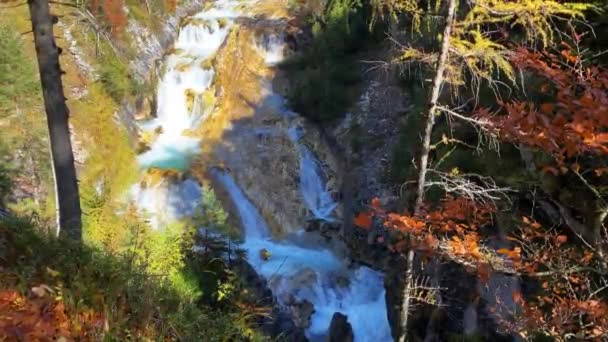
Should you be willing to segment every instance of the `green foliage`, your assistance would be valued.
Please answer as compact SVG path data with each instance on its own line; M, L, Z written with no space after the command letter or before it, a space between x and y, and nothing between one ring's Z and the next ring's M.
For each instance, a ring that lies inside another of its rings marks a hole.
M309 18L312 29L312 42L303 48L302 52L290 59L284 62L281 66L287 73L291 83L288 96L291 106L298 112L314 121L330 121L346 113L358 96L357 86L361 79L361 69L357 60L360 53L378 39L367 29L366 18L366 9L358 2L349 0L329 1L322 13L312 13Z
M511 50L509 43L514 42L546 47L554 40L555 32L560 29L555 23L555 18L574 19L583 17L584 12L594 8L592 4L572 3L564 3L551 0L518 0L514 1L494 0L484 0L460 6L451 31L449 56L443 81L450 85L453 93L457 95L459 91L463 89L477 93L483 84L488 85L495 91L495 95L499 96L500 87L505 85L501 78L508 80L511 85L515 85L515 75L513 67L508 59ZM439 16L444 15L445 9L441 1L396 0L388 5L378 4L376 13L389 12L394 20L399 15L407 17L410 22L415 44L405 43L401 54L394 59L395 63L408 64L413 63L432 70L436 67L439 44L445 23L435 20ZM503 36L488 33L490 27L497 27Z
M88 309L104 314L109 329L103 333L105 340L124 340L131 336L141 340L221 341L234 340L243 340L256 336L247 325L247 317L233 306L211 307L194 300L199 293L191 291L196 281L192 273L166 278L148 273L148 265L137 261L137 256L130 253L111 253L54 237L34 228L36 224L26 219L0 220L0 266L4 270L0 275L0 289L18 289L25 294L34 286L45 284L59 293L69 312L80 312ZM201 266L201 271L210 271Z
M45 117L40 109L42 100L38 76L34 60L26 54L24 44L17 30L23 24L17 17L11 16L6 23L0 24L0 129L2 133L0 140L0 205L11 191L16 177L27 178L34 187L44 188L46 182L50 182L50 164L47 140L47 130ZM35 209L31 204L38 201L44 201L44 198L29 199L28 207ZM8 203L11 207L17 205L23 210L25 206L20 203Z
M24 53L22 43L18 33L4 24L0 24L0 118L14 113L16 107L24 108L30 105L38 99L40 95L40 86L38 81L34 64Z
M191 224L193 227L209 229L218 233L226 235L232 239L237 239L240 237L241 233L240 229L228 223L228 214L224 209L221 201L217 197L215 193L211 187L205 185L202 189L202 195L201 202L195 210L195 212L191 219Z
M13 165L11 165L11 161L4 157L0 157L0 208L2 208L6 197L10 192L12 188L13 182L13 173L14 175ZM0 156L8 156L8 149L0 139Z
M136 95L143 89L143 85L132 77L132 74L127 63L116 56L111 50L107 49L108 50L104 55L100 62L99 69L99 79L105 90L112 98L116 103L120 104L125 98Z
M584 12L594 7L592 4L565 2L549 0L521 0L515 1L493 0L484 0L476 2L462 22L465 28L472 28L481 24L502 23L509 23L511 27L521 27L525 30L527 38L532 41L540 40L544 47L554 39L555 22L553 18L558 17L582 18Z

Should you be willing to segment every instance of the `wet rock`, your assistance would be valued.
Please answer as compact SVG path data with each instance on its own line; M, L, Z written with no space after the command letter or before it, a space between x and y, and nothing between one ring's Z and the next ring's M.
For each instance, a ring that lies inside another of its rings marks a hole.
M338 287L347 288L350 284L350 280L347 276L341 275L336 275L335 278L335 283Z
M316 283L317 279L317 273L313 270L309 268L305 268L292 277L291 282L292 287L297 288L303 288L310 287Z
M271 255L269 251L265 248L263 248L259 251L260 257L260 259L264 261L268 261L270 259Z
M136 112L133 118L138 121L148 119L154 116L155 111L154 104L154 100L147 97L139 97L135 103L135 108Z
M396 257L391 259L390 266L391 266L385 276L384 282L385 288L385 299L387 307L387 315L391 329L392 336L396 339L401 333L401 319L400 314L403 301L403 277L405 273L406 265L404 258L400 257Z
M315 310L313 305L310 301L306 300L297 300L287 307L291 317L296 327L304 329L310 327L311 323L311 317Z
M251 297L250 300L258 305L268 306L272 308L271 315L259 317L259 325L264 333L279 341L286 341L303 342L307 341L303 329L294 321L291 310L282 310L277 303L276 303L265 279L256 273L252 266L245 261L240 259L235 262L236 269L246 287L245 291ZM289 308L293 307L294 311L300 312L299 318L303 318L304 310L300 307L305 306L292 296L283 299L291 304ZM311 312L308 316L308 325L310 325Z
M311 220L307 220L307 223L305 229L308 232L316 231L320 230L321 225L322 223L320 220L316 219L309 219Z
M265 329L270 331L269 335L270 335L278 339L276 341L303 342L309 341L304 334L304 330L296 326L291 318L288 313L281 311L277 310L273 310L273 319L270 324Z
M339 231L341 227L341 223L336 221L322 221L320 225L320 229L318 229L322 232L332 232Z
M333 316L330 324L328 342L353 342L354 338L351 324L348 321L347 316L340 313L336 311Z

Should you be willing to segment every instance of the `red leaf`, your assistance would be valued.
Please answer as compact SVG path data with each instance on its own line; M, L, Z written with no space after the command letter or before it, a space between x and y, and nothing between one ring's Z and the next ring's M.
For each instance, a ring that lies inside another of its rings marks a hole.
M517 303L518 303L522 301L522 297L521 292L517 291L514 291L512 294L513 300Z
M354 221L355 225L361 228L366 229L371 229L372 223L371 215L369 213L365 212L360 212Z
M379 209L380 207L380 202L379 198L376 197L372 199L371 204L374 209Z
M559 169L558 171L555 167L549 166L544 166L542 169L543 172L553 174L551 175L558 176L559 174Z

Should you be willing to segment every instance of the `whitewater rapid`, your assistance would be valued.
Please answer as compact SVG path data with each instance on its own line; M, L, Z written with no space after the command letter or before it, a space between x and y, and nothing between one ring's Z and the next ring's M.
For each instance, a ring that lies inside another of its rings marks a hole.
M382 274L367 267L361 266L350 267L340 258L328 250L300 246L286 241L275 241L270 238L269 230L263 219L253 204L247 199L230 174L215 169L212 173L216 180L227 190L239 213L245 234L245 240L242 246L247 252L249 261L256 271L266 278L273 292L280 304L284 304L283 299L291 295L299 300L306 300L312 303L315 310L311 318L311 324L306 333L311 340L322 340L326 337L333 314L339 312L345 314L352 326L355 341L375 342L392 341L386 313L385 293ZM267 250L271 257L262 259L260 250Z
M244 239L242 246L247 252L249 261L256 271L266 278L279 304L285 305L285 297L311 301L314 307L311 323L305 334L312 340L323 340L327 334L332 316L336 311L345 314L352 326L355 340L359 342L380 342L392 340L387 318L382 274L367 267L347 265L343 256L339 256L328 250L296 242L292 239L274 240L266 222L256 207L246 196L231 173L214 167L209 173L230 196L242 224ZM140 125L143 131L156 135L149 150L139 156L138 160L142 171L153 169L187 171L205 141L192 133L213 113L215 88L214 81L216 71L209 62L222 46L237 18L250 16L244 9L249 2L220 0L209 8L193 16L181 30L172 53L164 61L164 73L158 87L157 96L158 104L155 118ZM133 186L131 194L141 210L149 214L153 226L160 229L164 223L191 215L200 200L201 188L194 179L173 179L145 185L141 182ZM316 219L330 221L338 203L332 198L322 166L314 154L301 140L301 128L294 123L285 134L297 150L299 157L299 189L306 207ZM269 67L278 64L284 57L283 34L271 34L251 42ZM262 89L268 92L265 104L277 107L279 115L296 116L285 107L286 100L268 89L269 80L260 80ZM271 256L262 260L260 252L264 248Z

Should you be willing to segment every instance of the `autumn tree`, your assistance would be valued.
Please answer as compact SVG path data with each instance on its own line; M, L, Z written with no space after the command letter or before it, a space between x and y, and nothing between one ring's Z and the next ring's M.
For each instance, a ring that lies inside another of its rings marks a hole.
M433 169L433 163L430 157L432 149L438 145L431 142L437 117L444 116L449 120L458 120L482 130L487 123L486 117L466 115L460 110L470 103L478 103L481 86L494 90L495 95L499 98L503 87L515 86L515 74L508 46L509 41L518 40L540 47L549 45L554 40L554 20L582 17L583 12L589 5L556 2L551 0L484 0L461 3L452 0L438 1L395 0L374 2L379 16L388 15L392 18L403 18L410 21L410 30L420 37L427 37L426 46L420 47L415 44L418 39L398 43L403 47L394 61L410 70L414 64L423 67L433 75L426 108L421 116L423 127L422 144L417 164L416 196L411 212L414 217L422 218L426 192L429 187L439 187L448 192L455 192L469 197L484 194L496 199L496 194L505 193L499 189L484 190L478 184L494 186L493 182L484 180L476 175L461 175L457 173L443 173ZM401 319L400 342L406 339L414 267L415 249L410 249L407 254L405 281ZM481 137L496 147L497 141L491 131L485 130ZM458 143L457 139L445 137L438 144ZM506 32L510 30L519 32L516 38L510 38ZM442 32L438 39L428 38L436 35L438 25ZM453 94L450 102L448 94Z
M49 132L50 144L55 184L56 204L58 208L58 224L59 234L80 241L82 232L80 200L73 155L68 118L69 112L65 102L61 77L62 72L59 63L60 50L55 43L53 32L53 25L57 22L58 18L50 13L49 5L47 0L29 0L28 4L31 18L37 57Z
M506 326L526 338L535 332L560 340L569 338L599 340L608 337L608 301L605 292L608 288L608 257L604 251L608 246L608 231L606 227L608 212L608 192L605 185L608 168L608 114L607 109L608 71L598 66L591 65L580 47L581 34L574 30L570 42L561 42L555 52L520 49L511 58L521 69L527 83L533 84L526 94L501 103L499 110L481 109L474 116L488 121L486 128L503 140L517 145L530 173L539 179L536 196L539 208L553 228L544 228L533 219L524 217L509 239L514 242L514 249L500 251L509 257L511 267L521 276L535 279L539 290L517 299L522 311L515 322ZM546 178L569 185L562 188L551 187ZM565 194L576 191L578 200L574 201Z

